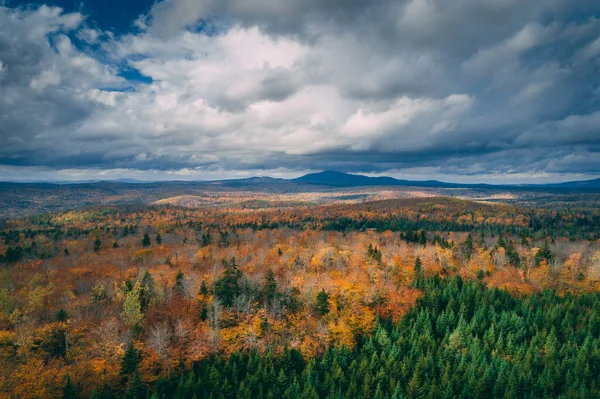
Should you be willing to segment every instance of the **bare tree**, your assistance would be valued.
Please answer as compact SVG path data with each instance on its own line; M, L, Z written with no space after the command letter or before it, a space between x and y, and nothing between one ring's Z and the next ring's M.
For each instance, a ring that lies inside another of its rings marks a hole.
M170 358L171 350L170 345L171 331L165 321L152 327L149 334L147 343L149 347L155 350L159 356L160 360L167 363L167 372L170 377Z
M214 353L218 349L218 345L220 340L220 319L223 307L220 302L217 298L214 298L212 306L209 312L209 322L211 326L210 341L210 350Z
M185 343L188 339L192 330L189 321L179 318L181 319L178 319L175 325L174 335L177 340L181 343Z
M28 354L32 345L34 341L34 334L35 328L32 322L25 323L20 323L17 325L15 338L14 341L17 346L17 353L27 359Z
M285 315L286 309L286 308L282 301L278 298L274 298L274 299L270 301L269 306L270 313L272 314L274 318L279 320L280 319Z
M96 327L92 331L93 336L97 339L93 340L95 345L106 357L118 357L118 351L115 349L118 348L120 343L126 339L126 334L121 333L121 325L117 318L112 317L103 321Z
M209 321L211 325L214 329L219 330L220 328L220 318L222 311L223 307L220 301L216 298L214 298L213 301L211 309L209 311Z
M233 304L236 309L237 314L238 318L240 318L242 314L246 314L249 313L251 306L252 302L250 297L243 293L234 298L233 303Z

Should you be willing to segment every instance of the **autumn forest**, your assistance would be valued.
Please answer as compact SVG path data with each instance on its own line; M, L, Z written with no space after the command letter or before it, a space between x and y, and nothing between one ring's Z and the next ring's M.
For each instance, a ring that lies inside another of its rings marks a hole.
M454 198L434 197L280 207L186 207L171 205L142 205L98 206L3 220L0 229L0 396L8 398L416 398L541 398L597 398L600 394L600 218L598 208L582 202L549 206L474 202Z

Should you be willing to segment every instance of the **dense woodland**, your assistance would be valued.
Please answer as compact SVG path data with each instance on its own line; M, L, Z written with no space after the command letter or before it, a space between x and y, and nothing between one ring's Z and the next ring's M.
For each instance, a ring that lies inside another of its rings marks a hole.
M168 206L101 207L5 220L0 227L0 396L10 398L55 397L76 398L202 398L305 397L309 398L599 397L600 391L600 210L583 205L540 208L478 203L444 198L428 198L313 207L305 206L269 209L213 207L191 209Z

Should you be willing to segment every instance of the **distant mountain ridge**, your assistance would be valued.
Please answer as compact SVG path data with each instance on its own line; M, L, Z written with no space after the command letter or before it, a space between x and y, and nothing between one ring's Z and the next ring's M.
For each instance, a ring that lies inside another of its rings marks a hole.
M0 188L27 186L31 187L78 186L102 187L106 186L123 187L127 186L146 187L171 186L186 187L228 187L232 189L241 188L249 188L256 189L262 186L266 188L277 186L281 189L287 187L297 189L307 185L340 188L344 187L395 186L434 188L506 189L522 190L527 189L539 190L543 189L560 190L569 190L600 191L600 178L588 180L557 183L525 184L492 184L478 183L474 184L445 182L436 180L404 180L386 176L376 177L327 170L320 172L307 174L294 179L273 178L265 176L207 181L149 181L130 179L68 181L58 181L0 182Z
M600 188L600 178L595 179L580 181L574 181L543 185L546 186L560 188Z
M322 172L308 174L292 180L298 183L307 184L340 187L375 186L404 186L421 187L454 188L494 188L498 187L523 188L573 189L600 189L600 179L596 179L581 181L575 181L559 183L541 184L503 184L499 185L485 184L471 184L451 183L434 180L419 181L413 180L402 180L389 177L371 177L363 175L352 174L334 171L324 171Z
M65 182L0 182L0 224L2 219L97 205L151 204L163 199L185 196L214 199L221 195L230 196L245 193L246 197L254 195L263 196L267 194L331 193L330 199L354 199L366 192L387 191L393 190L410 192L417 188L421 191L427 191L432 195L451 196L459 196L471 198L491 198L496 194L516 193L510 198L522 200L525 198L550 197L557 195L564 201L570 201L579 196L591 194L590 200L596 201L600 192L600 179L549 184L527 185L501 185L448 183L434 180L424 181L401 180L390 177L372 177L332 171L325 171L318 173L312 173L293 179L286 179L267 177L257 177L212 181L158 181L150 182L126 179L116 180Z
M322 172L308 174L292 180L299 183L323 185L342 187L371 186L410 186L433 187L454 187L460 186L452 183L447 183L435 180L419 181L401 180L390 177L371 177L363 175L352 174L334 171L324 171Z

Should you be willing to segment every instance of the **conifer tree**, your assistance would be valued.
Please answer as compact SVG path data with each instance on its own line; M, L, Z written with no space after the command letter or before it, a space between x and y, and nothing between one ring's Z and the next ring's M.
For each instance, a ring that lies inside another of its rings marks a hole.
M224 259L222 262L225 269L223 277L219 280L215 282L214 293L224 306L232 307L233 299L240 294L239 280L241 279L242 273L239 269L234 257L229 262Z
M329 296L325 291L323 288L317 295L316 300L316 309L318 313L322 316L323 316L329 313Z
M76 387L73 385L69 376L67 376L66 379L62 394L62 398L65 399L78 399L79 397L78 391Z
M142 246L145 247L149 247L151 244L151 242L149 234L147 232L145 233L144 234L142 240Z
M97 252L100 250L102 242L101 241L99 238L100 237L97 237L94 242L94 251Z
M277 293L277 282L274 276L272 269L269 269L265 276L265 280L263 288L263 297L267 304L274 299Z
M125 396L126 399L145 399L147 395L147 389L142 381L140 376L139 371L136 371L133 376L129 383Z
M122 357L120 374L124 376L128 376L138 371L138 367L140 362L142 358L141 351L135 348L133 341L130 341L125 352Z

